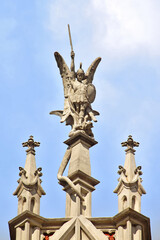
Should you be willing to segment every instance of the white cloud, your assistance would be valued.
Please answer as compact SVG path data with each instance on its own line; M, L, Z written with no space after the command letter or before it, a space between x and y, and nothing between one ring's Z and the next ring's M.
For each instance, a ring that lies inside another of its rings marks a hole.
M134 54L140 51L146 51L150 54L160 54L159 39L160 41L159 26L160 17L159 14L159 7L157 6L155 1L145 0L137 1L139 0L122 0L120 1L116 0L98 1L94 0L92 3L92 10L90 13L94 20L95 30L97 32L95 42L102 40L102 46L103 50L106 45L107 50L112 52L112 55L117 53L123 55Z
M82 28L86 31L86 26L92 29L91 34L89 37L92 42L92 48L102 51L108 55L119 57L138 54L138 53L153 55L160 55L160 48L159 44L160 38L159 27L160 17L159 12L160 8L158 4L155 0L129 0L103 0L99 1L95 0L78 3L71 1L67 1L62 0L50 4L49 8L50 14L50 19L49 28L55 33L56 31L56 36L62 36L62 32L64 33L65 24L71 23L72 29L76 28L77 34L82 33ZM83 36L86 36L83 31ZM81 16L83 11L83 17Z

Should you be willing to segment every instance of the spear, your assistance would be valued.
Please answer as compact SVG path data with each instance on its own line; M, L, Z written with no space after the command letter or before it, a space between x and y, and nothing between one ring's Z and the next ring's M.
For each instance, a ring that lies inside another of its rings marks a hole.
M70 29L70 25L68 23L68 27L69 37L71 49L71 53L73 51L73 47L72 42Z
M70 27L68 23L69 40L70 40L71 52L71 64L70 68L72 75L73 79L75 76L75 69L74 60L75 52L74 54L73 48L71 36Z

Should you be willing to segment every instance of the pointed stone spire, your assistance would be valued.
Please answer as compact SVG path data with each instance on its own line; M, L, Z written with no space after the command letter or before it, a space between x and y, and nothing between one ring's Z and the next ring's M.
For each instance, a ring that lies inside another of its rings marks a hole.
M134 154L135 156L136 149L135 151L134 147L139 147L139 143L134 141L131 135L129 135L127 141L121 143L122 147L127 147L127 149L125 149L126 154L125 165L124 163L124 168L126 171L126 175L129 182L132 181L133 177L135 176L134 172L136 168L136 164Z
M124 166L125 167L119 166L119 170L118 173L120 176L118 185L114 192L118 194L118 204L119 212L129 207L139 212L141 211L141 196L146 193L141 183L142 181L140 175L142 175L141 166L136 167L135 156L135 151L134 147L138 147L139 143L134 141L131 135L129 135L127 141L121 143L122 147L127 147L125 151L126 152L126 156Z
M34 147L39 147L40 143L34 141L33 136L30 136L30 137L27 142L22 143L23 148L24 147L28 147L27 151L26 149L27 155L24 169L23 167L19 167L20 172L19 173L20 178L18 181L19 184L16 190L13 194L13 195L17 195L18 199L18 214L22 213L23 211L28 210L34 213L39 214L40 208L40 199L41 195L45 195L45 193L41 185L41 181L42 182L40 178L42 175L41 170L42 172L42 168L36 168L35 151Z
M26 159L25 168L24 168L27 174L28 181L32 182L35 177L35 173L37 169L36 166L35 154L35 149L33 148L38 147L40 146L40 142L35 142L32 135L31 137L30 135L30 137L27 142L22 143L23 148L24 147L28 147L28 149L26 151L27 156Z

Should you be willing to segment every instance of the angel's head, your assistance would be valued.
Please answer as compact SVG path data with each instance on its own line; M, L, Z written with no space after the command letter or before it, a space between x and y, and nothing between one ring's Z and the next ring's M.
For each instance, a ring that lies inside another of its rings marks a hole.
M80 82L85 79L85 74L83 69L82 68L82 63L80 63L80 68L78 70L76 76L77 74L77 80Z

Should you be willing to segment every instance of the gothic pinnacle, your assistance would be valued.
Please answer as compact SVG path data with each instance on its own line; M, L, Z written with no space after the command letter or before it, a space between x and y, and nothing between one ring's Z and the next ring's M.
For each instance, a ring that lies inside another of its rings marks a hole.
M31 154L35 155L35 149L33 148L38 147L40 146L40 142L35 142L33 136L31 135L27 142L22 143L23 148L24 147L28 147L27 151L26 149L27 154L31 153Z
M139 147L139 142L134 141L131 135L129 135L127 140L128 141L124 142L121 143L122 147L126 147L128 148L124 151L127 153L129 152L134 154L136 150L132 148L137 147Z

